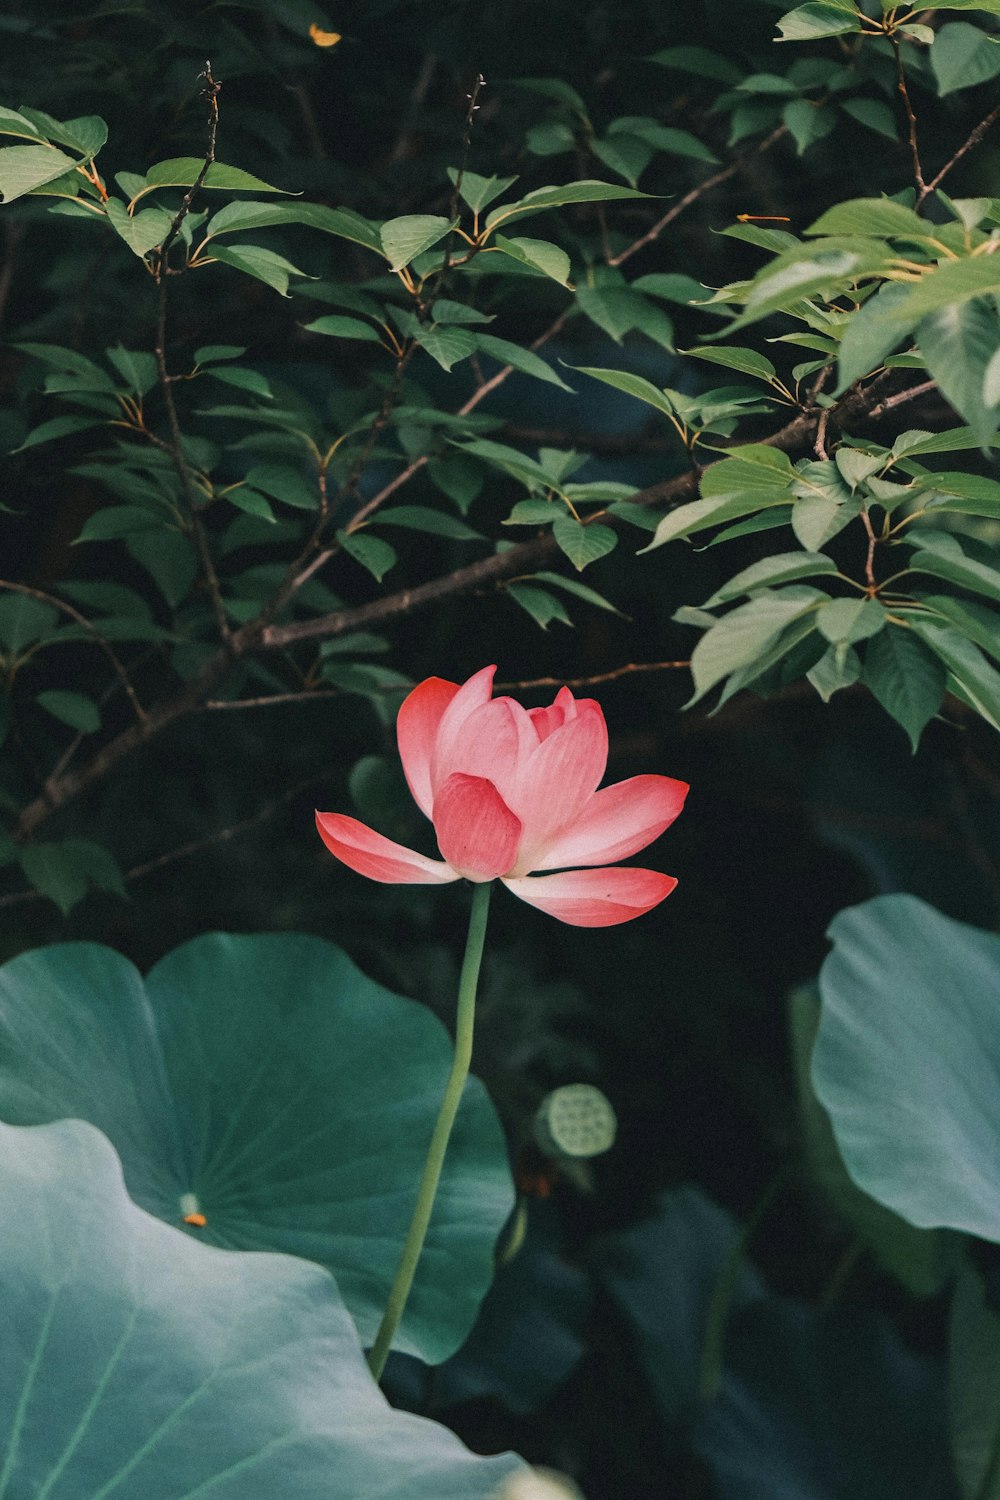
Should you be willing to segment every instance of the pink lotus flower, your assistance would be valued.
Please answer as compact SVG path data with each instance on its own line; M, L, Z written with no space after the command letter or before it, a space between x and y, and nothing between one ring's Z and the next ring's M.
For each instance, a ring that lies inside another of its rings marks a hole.
M491 698L495 667L490 665L459 685L432 676L418 685L402 703L397 722L398 748L410 790L423 812L432 820L443 859L434 860L392 841L348 815L316 812L317 828L328 849L355 872L384 883L443 883L465 878L478 883L500 878L513 894L564 922L580 926L610 926L638 917L666 898L678 882L672 877L646 869L609 867L645 847L669 826L681 810L688 786L663 775L643 775L597 790L608 760L608 733L602 709L593 699L575 699L569 688L561 688L550 707L527 710L509 697Z

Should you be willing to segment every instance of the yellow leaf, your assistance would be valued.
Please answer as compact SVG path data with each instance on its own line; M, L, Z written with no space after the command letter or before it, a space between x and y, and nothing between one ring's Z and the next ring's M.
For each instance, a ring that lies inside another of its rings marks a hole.
M317 24L313 23L309 26L309 35L316 46L323 48L329 48L334 46L342 39L339 33L322 30Z

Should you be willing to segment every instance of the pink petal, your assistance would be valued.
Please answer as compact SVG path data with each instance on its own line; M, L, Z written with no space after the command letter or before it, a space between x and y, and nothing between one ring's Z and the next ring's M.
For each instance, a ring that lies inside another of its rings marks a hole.
M511 869L514 863L521 835L521 823L508 807L492 782L482 777L457 773L448 777L435 798L434 823L440 849L449 865L467 878L478 881L491 880Z
M432 676L418 684L402 703L398 715L396 729L399 752L406 778L415 801L429 819L432 813L433 797L431 782L431 764L435 741L445 711L460 691L459 685Z
M503 883L516 896L559 920L574 926L593 927L616 925L642 915L667 897L678 883L675 878L645 869L612 867L592 870L575 870L553 875L504 879Z
M430 769L432 786L437 789L452 771L464 769L453 764L453 748L455 740L465 721L474 711L490 701L496 666L489 666L482 669L463 683L446 708L438 723L433 750Z
M543 870L609 864L628 857L645 847L662 833L681 812L688 789L687 784L669 777L649 774L634 777L597 791L579 816L555 836L533 868Z
M520 769L530 754L539 747L524 708L505 696L481 705L468 715L450 738L447 753L439 752L433 763L432 780L436 794L451 775L458 774L485 778L492 783L508 803L518 782Z
M516 786L508 795L510 804L525 826L518 868L520 874L537 867L552 840L567 825L583 813L606 769L608 749L608 734L603 714L597 705L589 702L578 706L582 710L547 736L521 767Z
M569 718L575 717L576 703L572 693L568 688L564 687L559 690L554 701L549 707L532 709L529 714L540 741L544 739Z
M444 883L456 880L459 876L444 862L431 859L390 840L353 818L335 813L316 812L317 828L326 847L342 862L362 876L384 883Z

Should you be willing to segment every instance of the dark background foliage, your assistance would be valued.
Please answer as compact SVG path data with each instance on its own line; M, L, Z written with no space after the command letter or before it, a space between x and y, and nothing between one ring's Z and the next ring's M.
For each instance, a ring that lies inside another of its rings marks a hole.
M863 1254L840 1275L850 1236L813 1195L801 1169L786 1014L787 991L816 975L832 915L875 892L912 890L954 916L989 927L1000 919L995 741L981 721L949 712L932 724L915 759L903 733L859 688L824 704L802 686L682 713L691 682L684 669L615 674L626 663L665 663L689 657L692 637L671 615L762 554L753 535L716 552L681 548L638 559L622 546L586 576L627 614L586 611L543 632L504 596L474 593L396 623L387 633L393 666L414 681L432 673L457 680L493 660L504 683L611 677L594 689L612 728L611 779L654 769L692 783L686 812L649 859L681 877L677 894L651 917L604 934L560 926L499 894L484 982L477 1059L522 1165L532 1112L548 1088L580 1079L600 1085L620 1115L618 1144L579 1181L564 1177L529 1208L539 1280L497 1291L509 1313L539 1300L516 1357L543 1372L532 1411L513 1406L499 1376L463 1385L461 1369L434 1383L398 1369L398 1396L453 1422L465 1437L571 1471L589 1497L729 1494L710 1474L714 1439L658 1402L603 1245L663 1212L663 1192L691 1182L741 1220L783 1174L754 1232L752 1255L774 1294L833 1304L868 1330L887 1312L901 1338L888 1361L941 1352L937 1304L913 1299ZM0 18L0 97L63 117L100 112L110 125L104 175L205 149L198 76L207 58L222 82L219 158L309 197L374 216L448 212L444 170L461 156L468 90L485 75L468 163L473 171L521 174L520 188L608 173L581 141L562 155L530 155L524 134L560 111L514 79L563 79L585 98L596 132L621 113L644 112L694 132L726 161L730 116L712 108L719 84L662 70L644 59L663 46L708 45L746 71L775 68L772 5L726 0L699 4L429 0L346 0L319 21L344 35L328 50L303 35L314 10L300 3L43 6L21 0ZM422 837L392 764L391 716L350 695L252 710L206 712L178 721L58 816L58 834L106 843L129 876L126 899L94 890L66 917L11 876L4 896L3 952L79 937L111 943L145 966L197 931L307 930L332 938L384 982L450 1015L467 893L373 886L333 865L312 833L312 808L360 808L398 838ZM847 120L799 157L788 139L745 165L642 253L635 269L690 273L711 286L756 270L758 253L717 233L739 213L786 215L801 227L838 199L896 191L908 180L908 149ZM82 348L153 346L156 301L142 266L99 235L23 204L3 220L0 313L4 335ZM265 375L319 398L350 398L361 382L350 346L303 335L304 307L219 267L181 283L172 308L172 356L212 342L247 344ZM595 456L582 474L650 485L684 467L642 408L602 386L576 395L515 376L492 404L503 442L586 446ZM71 472L88 450L85 436L5 461L2 574L40 589L106 573L71 541L97 504L94 481ZM673 384L677 359L635 333L618 349L594 325L572 322L548 350L571 365L615 363ZM835 1356L801 1352L809 1339L846 1339L775 1303L773 1328L738 1322L732 1333L746 1380L784 1339L812 1369ZM10 448L41 411L30 363L9 344L0 353L0 430ZM527 345L563 306L556 284L528 281L501 298L495 332ZM982 114L990 85L923 103L926 140L960 138ZM288 231L281 249L317 277L350 271L357 247ZM670 160L642 178L646 192L681 195L711 170L696 160ZM472 390L466 367L412 371L424 390L455 408ZM988 141L957 174L951 191L974 194L997 174L997 145ZM578 1358L546 1375L546 1318L567 1329ZM8 742L26 786L43 743ZM677 346L704 330L704 315L677 309ZM631 239L649 219L626 204L613 231ZM346 601L368 597L361 573L333 583ZM408 582L423 579L421 543L400 564ZM372 493L394 470L376 458L362 482ZM156 654L136 674L139 696L156 686ZM770 1409L799 1414L786 1388L769 1393ZM555 1262L574 1282L557 1295L545 1280ZM73 672L60 660L59 682L93 669L82 646ZM902 1446L919 1424L919 1402L902 1421ZM525 702L547 701L553 689L525 687ZM134 565L121 556L114 577L132 583ZM740 1493L771 1495L764 1477Z

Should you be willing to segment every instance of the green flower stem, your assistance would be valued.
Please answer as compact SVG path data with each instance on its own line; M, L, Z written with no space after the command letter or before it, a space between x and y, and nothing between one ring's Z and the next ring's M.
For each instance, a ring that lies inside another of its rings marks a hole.
M471 1064L477 987L483 951L492 881L475 884L458 994L454 1058L422 1173L413 1215L398 1267L376 1338L368 1356L368 1364L374 1379L380 1379L410 1292L428 1228L449 1140Z

